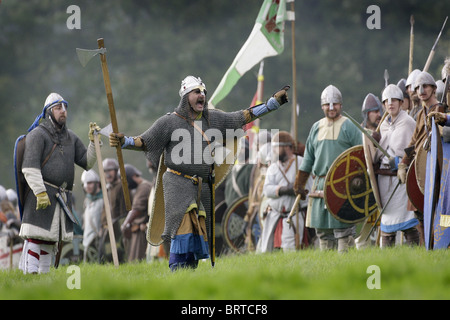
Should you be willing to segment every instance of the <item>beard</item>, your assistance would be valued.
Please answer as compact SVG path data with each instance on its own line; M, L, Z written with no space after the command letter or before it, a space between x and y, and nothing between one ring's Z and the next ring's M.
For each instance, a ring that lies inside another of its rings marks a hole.
M278 156L278 157L280 161L281 162L283 163L287 161L288 160L288 156L286 152L284 150L280 152Z

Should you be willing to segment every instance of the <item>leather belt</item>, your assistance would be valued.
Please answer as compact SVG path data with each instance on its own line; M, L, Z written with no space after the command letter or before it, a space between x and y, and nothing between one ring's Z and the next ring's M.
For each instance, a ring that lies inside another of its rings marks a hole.
M199 177L195 175L193 176L191 176L169 168L167 168L167 171L176 175L181 176L192 181L193 184L196 185L199 183Z
M322 190L316 190L318 191L314 191L308 194L309 197L314 198L324 198L324 191Z
M397 172L394 172L390 169L376 169L375 168L374 173L378 175L393 176L397 176Z

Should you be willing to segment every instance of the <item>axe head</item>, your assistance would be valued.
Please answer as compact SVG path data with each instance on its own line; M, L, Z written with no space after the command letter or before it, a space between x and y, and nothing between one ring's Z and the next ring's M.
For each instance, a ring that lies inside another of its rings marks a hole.
M93 50L84 49L76 48L77 55L82 66L85 67L90 60L94 57L99 54L105 54L106 52L106 48L95 49Z
M97 133L99 133L104 136L107 137L109 137L109 135L112 131L113 132L112 126L111 122L110 124L103 128Z

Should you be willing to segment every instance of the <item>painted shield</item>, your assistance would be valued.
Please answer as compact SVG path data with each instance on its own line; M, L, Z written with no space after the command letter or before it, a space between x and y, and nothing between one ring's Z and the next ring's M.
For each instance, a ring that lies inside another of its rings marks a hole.
M424 195L420 189L416 178L416 168L415 164L416 160L414 159L411 163L411 164L407 173L406 184L406 188L408 196L409 199L413 206L419 211L423 213L424 203Z
M450 190L449 192L450 184L450 173L449 169L450 159L450 143L442 143L442 148L443 152L442 163L441 180L439 194L439 198L435 213L436 215L434 221L434 249L447 249L450 245Z
M447 212L442 210L447 199L448 162L450 151L448 143L443 144L441 135L435 123L432 121L432 130L431 149L427 156L427 166L425 192L424 215L424 225L425 245L428 250L432 249L447 248L450 242L450 228L441 225L441 221Z
M363 143L364 153L367 169L367 170L375 199L376 202L379 209L382 208L381 199L379 192L377 177L376 177L373 166L373 162L376 150L375 146L373 144L368 138L367 136L363 134ZM372 224L375 222L374 220Z
M324 196L326 205L328 210L336 219L345 223L356 223L361 222L370 217L377 212L378 206L372 189L365 159L364 150L362 144L348 149L341 154L333 163L327 174L325 183Z
M244 230L245 226L245 221L244 219L247 214L248 208L248 194L242 197L235 200L227 209L223 217L222 224L222 233L227 245L235 252L245 252L247 248L246 247Z

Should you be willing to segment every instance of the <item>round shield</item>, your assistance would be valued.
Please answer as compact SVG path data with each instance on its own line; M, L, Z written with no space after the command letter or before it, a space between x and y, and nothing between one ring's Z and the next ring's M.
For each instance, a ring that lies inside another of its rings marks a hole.
M377 212L378 208L371 185L364 154L364 150L362 145L358 145L350 148L343 152L333 163L327 174L325 182L324 195L326 205L329 212L338 220L345 223L356 223L361 222Z
M223 253L224 249L224 241L222 233L221 224L221 222L226 211L227 207L225 200L222 200L220 203L215 206L215 230L216 230L215 235L215 246L216 256L218 256Z
M250 229L251 233L252 241L255 245L258 241L261 233L261 228L259 222L259 217L252 220L250 228L246 228L246 224L244 220L248 210L248 194L238 199L227 208L222 221L222 228L223 236L228 246L235 252L242 253L247 251L246 236L245 232Z
M415 168L416 180L419 188L422 194L425 192L426 171L427 171L426 165L427 163L427 151L423 148L422 147L418 149L415 159L416 161L414 162Z
M411 164L407 173L406 182L406 188L408 196L409 199L413 206L419 211L423 213L424 203L424 195L422 191L421 191L417 182L416 175L416 166L415 164L416 160L414 159L411 163Z

